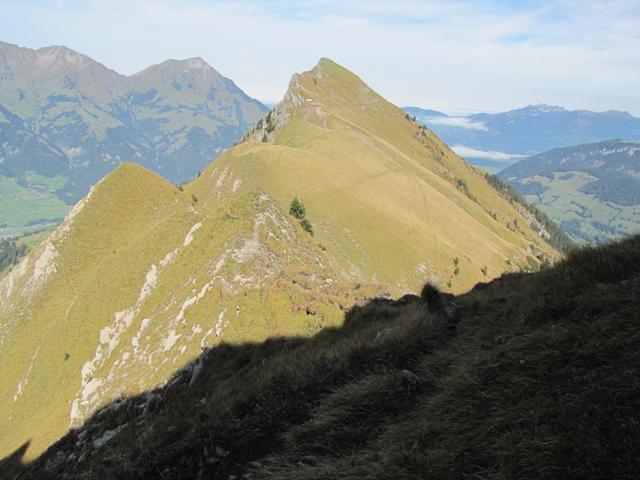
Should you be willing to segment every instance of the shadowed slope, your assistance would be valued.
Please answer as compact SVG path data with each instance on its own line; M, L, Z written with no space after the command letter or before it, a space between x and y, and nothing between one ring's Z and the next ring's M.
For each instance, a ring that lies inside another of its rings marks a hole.
M453 318L433 301L425 306L417 296L396 301L377 300L349 312L342 328L326 329L310 339L272 339L262 344L222 345L204 353L197 361L174 377L167 387L111 405L53 446L42 458L27 467L20 478L198 478L202 475L226 478L251 472L250 478L307 479L458 478L637 478L640 466L636 452L640 446L640 420L636 406L640 400L640 330L635 313L640 309L640 236L618 244L576 252L555 268L533 275L510 274L456 298L457 312ZM439 297L433 288L424 296L431 301Z

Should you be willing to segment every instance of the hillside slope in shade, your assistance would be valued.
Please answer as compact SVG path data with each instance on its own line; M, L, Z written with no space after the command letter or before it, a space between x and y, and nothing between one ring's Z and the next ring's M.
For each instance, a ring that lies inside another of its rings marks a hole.
M637 405L640 400L640 331L636 313L640 308L640 236L621 243L572 253L569 258L550 270L534 274L509 274L451 299L427 288L422 297L375 301L347 312L343 327L326 329L309 339L280 338L257 344L223 345L208 350L177 374L166 387L109 405L51 447L39 460L25 466L21 464L22 447L4 461L5 478L157 478L347 479L586 478L636 478L640 472L640 420Z
M380 97L352 73L328 60L322 60L313 70L294 77L285 98L247 137L204 171L199 178L179 189L143 167L125 163L103 179L45 242L31 252L0 281L0 362L13 368L0 370L0 408L8 414L0 418L1 456L31 440L27 456L32 458L71 428L79 426L104 404L164 385L174 373L210 346L261 341L274 336L308 336L325 327L339 324L346 308L378 295L418 291L426 279L449 291L462 292L505 271L534 270L560 256L546 241L547 231L499 196L482 175L459 159L431 132L405 118L403 112ZM288 208L296 195L306 207L307 232Z

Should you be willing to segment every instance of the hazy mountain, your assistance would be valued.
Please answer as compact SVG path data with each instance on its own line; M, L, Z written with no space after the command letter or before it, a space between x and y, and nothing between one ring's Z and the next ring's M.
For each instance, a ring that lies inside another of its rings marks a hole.
M193 362L174 374L167 386L106 405L83 425L65 436L35 462L23 467L19 461L29 445L25 443L0 465L7 479L21 473L20 479L188 478L315 479L408 479L531 478L632 479L640 470L640 411L637 407L640 388L640 340L637 317L640 306L640 236L618 244L572 254L566 262L538 274L510 274L451 299L427 288L422 298L410 296L395 300L378 299L348 312L342 327L325 329L311 338L278 338L263 343L223 344L205 349Z
M27 458L32 458L72 428L80 426L102 406L123 397L135 396L168 383L174 374L209 347L259 341L276 336L309 336L324 327L340 324L344 310L370 296L418 291L427 279L457 293L508 271L535 270L560 256L546 241L550 234L527 210L502 198L484 176L455 155L429 129L406 118L405 113L378 95L354 74L325 58L314 69L293 77L284 99L248 132L244 141L226 152L181 190L143 167L125 163L106 176L69 214L64 222L0 281L0 362L11 367L0 369L0 455L6 455L30 440ZM248 357L229 367L240 373Z
M595 112L584 110L570 111L560 107L545 105L536 105L501 113L480 113L462 117L449 116L432 110L425 110L415 107L408 107L404 109L431 128L459 154L472 163L491 171L500 170L526 156L556 148L617 138L632 141L640 141L640 120L626 112L615 111Z
M170 60L129 77L121 75L86 56L64 47L50 47L33 50L0 42L0 198L4 199L0 211L0 225L19 227L64 216L66 204L73 204L100 178L123 162L136 162L149 168L173 182L180 182L191 178L222 151L232 145L265 111L266 107L245 95L235 84L198 58L180 61ZM20 197L21 208L11 208L4 200Z
M640 231L640 144L618 140L610 140L602 142L552 150L525 159L503 170L499 175L524 195L527 200L545 212L576 240L587 242L605 241Z

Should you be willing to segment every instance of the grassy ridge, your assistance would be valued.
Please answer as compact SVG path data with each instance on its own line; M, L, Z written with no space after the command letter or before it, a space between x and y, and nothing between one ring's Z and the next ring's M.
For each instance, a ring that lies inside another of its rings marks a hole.
M130 398L95 415L84 427L67 435L38 460L25 468L16 466L16 458L6 460L23 473L19 478L197 478L203 474L223 478L251 473L251 478L306 479L417 478L636 478L640 470L640 417L636 407L640 399L640 330L636 314L640 306L640 236L619 243L574 252L556 267L536 274L509 274L455 298L457 310L452 316L449 298L430 296L426 306L420 297L406 297L398 301L378 300L349 312L342 327L324 330L311 339L281 338L257 344L223 345L204 352L200 359L178 374L167 387L144 396ZM107 431L115 434L99 446Z
M381 293L396 295L417 290L429 279L450 292L463 292L506 271L533 270L559 255L527 222L521 212L498 195L482 175L459 158L428 130L371 90L360 78L325 58L313 70L294 76L283 103L275 108L263 132L228 151L194 181L179 188L140 166L124 164L106 177L45 242L31 252L0 283L0 363L12 367L0 370L0 408L8 413L0 419L0 456L9 453L31 438L27 456L33 457L107 403L161 386L204 349L225 343L242 344L279 336L308 336L341 323L344 308ZM295 196L305 202L307 226L287 212Z
M297 195L304 199L316 236L333 258L335 268L347 281L383 282L396 294L419 289L426 278L455 293L467 290L478 281L494 277L504 270L524 268L558 258L558 254L530 225L521 212L500 196L481 174L459 158L428 129L408 118L402 110L382 98L353 73L329 60L323 58L312 70L294 76L285 99L245 137L246 142L227 152L206 169L186 190L195 193L205 207L216 202L221 193L216 184L230 176L239 181L239 189L263 188L284 207ZM508 227L516 221L518 229ZM459 258L460 264L454 265L454 258Z
M67 431L74 401L81 399L79 415L90 415L96 408L123 395L133 395L162 384L204 348L223 340L231 342L258 341L274 335L310 335L322 327L339 323L343 307L380 289L363 286L359 288L335 281L323 251L300 227L292 228L287 217L265 194L254 191L232 192L208 211L201 210L199 204L153 173L135 165L123 165L99 184L70 223L65 223L5 278L0 291L0 354L7 368L0 370L0 401L8 413L0 419L0 451L6 452L30 438L29 456L36 455ZM99 381L99 397L82 399L82 385ZM40 288L31 288L38 273L50 272ZM90 377L80 373L89 361L96 366ZM50 251L56 252L51 263L44 262Z

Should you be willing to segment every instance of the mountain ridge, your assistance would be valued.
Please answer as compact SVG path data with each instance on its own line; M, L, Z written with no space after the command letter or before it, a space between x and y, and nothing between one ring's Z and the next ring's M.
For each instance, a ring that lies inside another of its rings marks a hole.
M125 165L109 173L61 226L0 281L0 362L16 366L0 371L0 407L9 413L0 420L0 436L8 439L0 454L8 454L31 438L26 458L33 458L69 429L78 426L107 403L165 385L176 371L198 357L202 350L215 345L260 342L276 336L310 336L326 327L339 325L347 308L371 298L416 292L427 279L448 292L463 292L506 271L537 270L562 256L547 243L548 233L497 193L482 174L456 156L429 129L406 118L404 112L372 91L360 78L326 59L316 68L295 77L283 103L258 121L252 135L260 139L239 143L209 165L195 180L178 188L141 166ZM303 211L290 208L297 197ZM286 113L278 123L276 111Z

